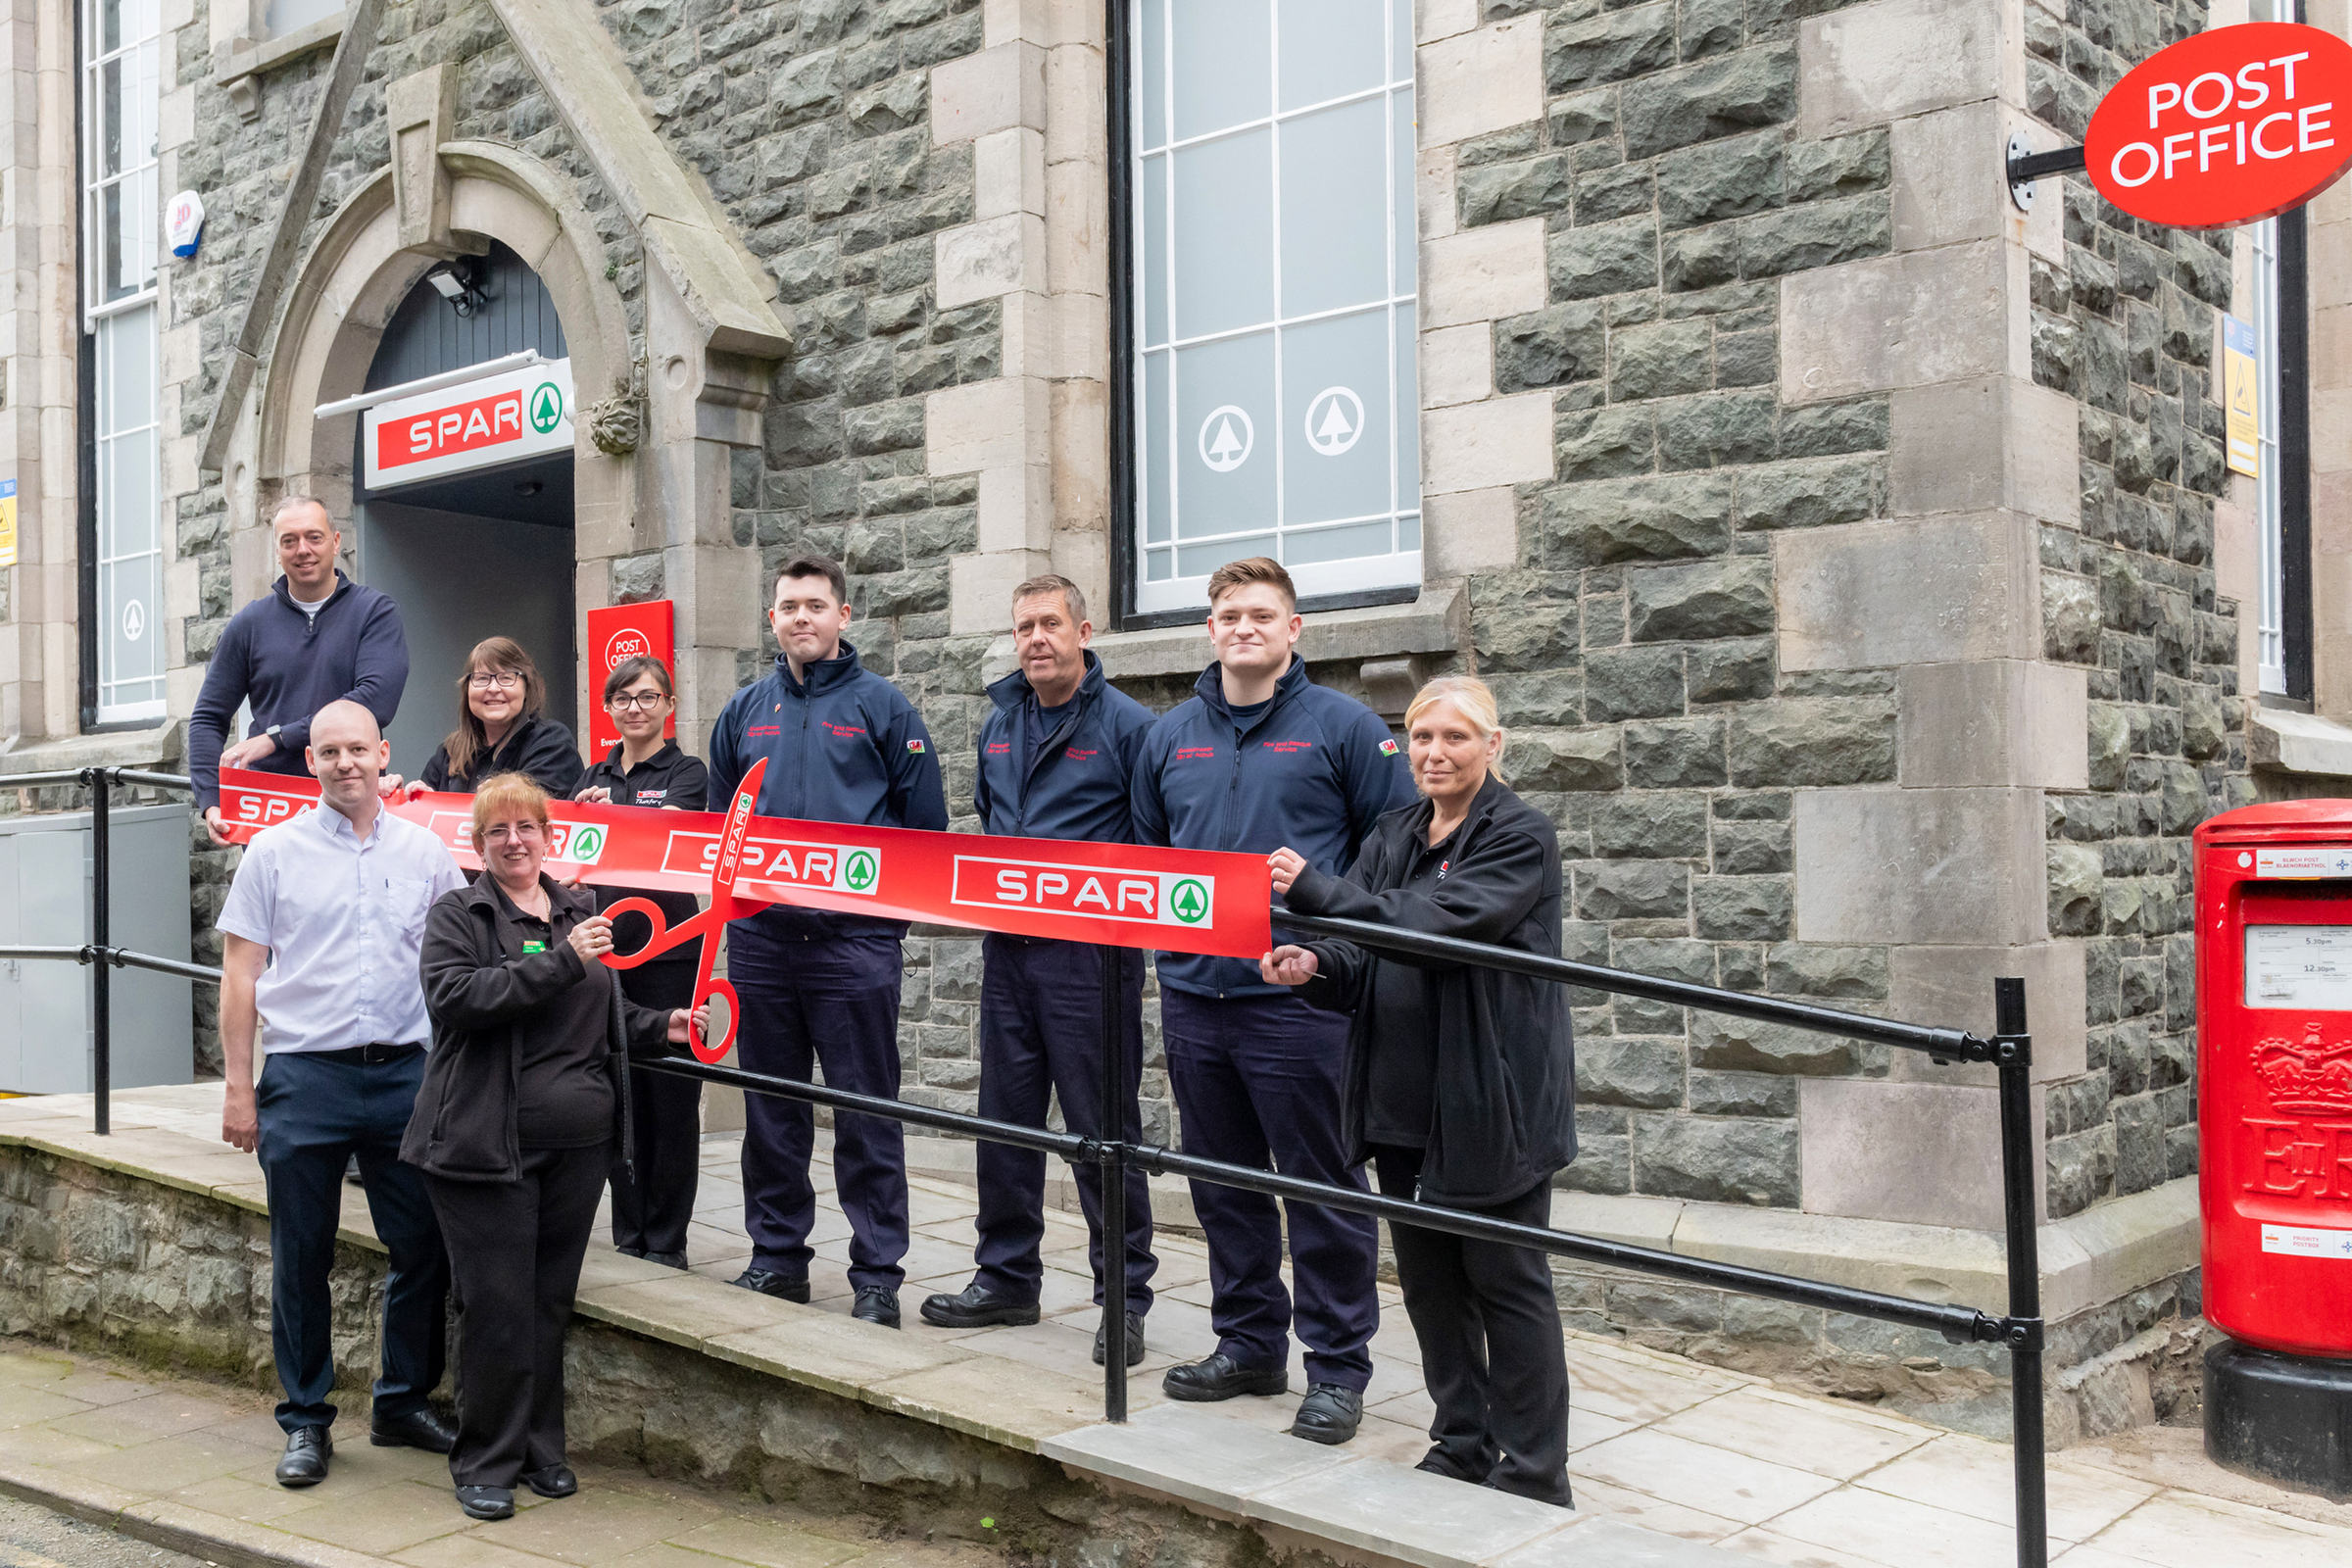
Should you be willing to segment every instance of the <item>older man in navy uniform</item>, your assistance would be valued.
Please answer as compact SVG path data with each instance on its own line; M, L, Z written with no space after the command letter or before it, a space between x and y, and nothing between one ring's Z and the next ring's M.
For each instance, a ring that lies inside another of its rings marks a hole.
M1015 588L1012 609L1020 668L988 687L995 708L980 737L975 801L986 833L1103 844L1132 843L1128 779L1152 716L1147 709L1108 684L1099 658L1089 650L1093 630L1082 592L1066 577L1046 574ZM1084 1137L1102 1135L1103 1072L1116 1071L1124 1140L1142 1136L1137 1098L1143 1052L1141 1002L1144 960L1140 951L992 932L984 941L979 1114L1042 1129L1051 1094L1057 1093L1066 1128ZM1036 1323L1041 1311L1044 1155L983 1141L978 1148L977 1273L962 1293L932 1295L920 1307L925 1322L952 1328ZM1127 1358L1131 1365L1145 1354L1142 1321L1152 1302L1152 1223L1147 1176L1132 1165L1127 1172L1124 1250ZM1099 1167L1076 1167L1099 1306L1118 1294L1106 1288ZM1102 1038L1102 994L1104 965L1116 968L1122 1035L1114 1063ZM1103 1333L1098 1328L1094 1359L1103 1359Z

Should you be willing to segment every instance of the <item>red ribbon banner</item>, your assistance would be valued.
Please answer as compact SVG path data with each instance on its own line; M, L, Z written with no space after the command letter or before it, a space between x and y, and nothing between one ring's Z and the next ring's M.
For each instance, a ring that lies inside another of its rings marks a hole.
M1270 949L1270 880L1263 856L986 836L752 816L742 838L730 893L737 903L778 904L1110 946L1255 958ZM550 875L598 885L711 895L728 815L551 801ZM318 786L312 778L222 768L220 783L227 835L239 843L318 803ZM471 796L430 793L390 808L431 829L466 869L480 869L469 840Z

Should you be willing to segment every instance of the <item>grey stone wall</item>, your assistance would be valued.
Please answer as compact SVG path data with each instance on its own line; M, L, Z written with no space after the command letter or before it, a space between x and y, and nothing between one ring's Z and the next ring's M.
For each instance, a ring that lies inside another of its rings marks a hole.
M1890 244L1888 133L1882 127L1821 140L1797 135L1797 22L1821 5L1663 1L1625 9L1577 2L1543 8L1548 112L1540 125L1465 145L1458 177L1459 221L1466 227L1541 215L1548 228L1549 304L1495 327L1497 388L1554 392L1558 480L1519 491L1520 570L1472 579L1477 665L1499 695L1515 783L1558 822L1571 877L1570 956L1716 985L1871 1008L1889 994L1886 950L1793 943L1788 788L1893 780L1896 713L1890 674L1784 674L1775 663L1774 531L1872 518L1885 509L1888 410L1885 397L1784 409L1777 389L1780 275L1885 252ZM1785 1206L1800 1201L1796 1081L1804 1075L1886 1074L1883 1051L1593 993L1577 998L1582 1154L1563 1186Z
M2049 800L2049 913L2052 932L2087 938L2087 1073L2051 1089L2047 1104L2049 1208L2058 1216L2196 1169L2190 830L2207 815L2252 800L2243 734L2234 722L2239 606L2216 595L2213 502L2227 487L2215 315L2230 304L2231 237L2146 226L2116 212L2076 175L2064 181L2066 266L2034 263L2032 338L2034 379L2081 402L2082 529L2044 528L2042 592L2047 658L2089 669L2091 792ZM2131 66L2206 24L2203 4L2078 0L2064 24L2029 6L2027 77L2034 110L2078 140L2097 100Z

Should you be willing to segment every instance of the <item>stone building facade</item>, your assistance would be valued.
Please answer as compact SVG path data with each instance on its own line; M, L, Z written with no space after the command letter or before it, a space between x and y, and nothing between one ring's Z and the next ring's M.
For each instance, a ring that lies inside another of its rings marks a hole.
M1514 781L1557 821L1571 875L1570 954L1633 969L1988 1031L1994 974L2025 974L2035 1042L2051 1310L2078 1418L2098 1427L2153 1413L2196 1299L2188 833L2207 813L2265 795L2334 793L2352 770L2340 395L2348 370L2331 312L2352 294L2352 198L2334 190L2307 213L2312 595L2301 696L2262 697L2263 493L2224 466L2220 319L2260 308L2254 237L2153 230L2107 208L2080 178L2045 178L2022 207L2000 177L2006 144L2071 145L2104 87L2167 41L2250 17L2248 0L1418 0L1408 55L1404 439L1418 426L1412 581L1308 606L1313 673L1394 716L1428 674L1475 669L1501 697ZM2 767L172 760L214 639L271 574L260 518L285 493L354 507L353 415L312 412L359 391L395 311L434 267L502 244L538 274L563 324L576 393L639 415L634 449L576 445L569 606L673 600L685 738L772 658L760 594L783 554L818 549L849 565L860 654L921 707L964 813L985 680L1009 666L1007 589L1046 568L1087 587L1111 674L1155 707L1179 700L1208 655L1196 622L1151 610L1135 443L1138 214L1131 71L1144 0L362 0L290 28L259 0L160 0L156 192L199 191L211 215L197 253L157 267L161 716L102 725L77 668L89 504L76 453L89 437L74 124L76 9L61 0L9 0L6 241L20 283L0 312L9 391L0 443L21 486L21 558L0 575ZM1583 1156L1560 1180L1563 1223L1707 1255L1992 1304L2000 1216L1990 1078L1866 1046L1595 994L1577 999ZM1740 1299L1569 1272L1561 1291L1579 1322L1824 1381L1969 1424L1998 1424L1997 1359ZM972 1103L977 943L922 931L908 945L904 1043L909 1098ZM1156 1055L1146 1087L1153 1135L1176 1135ZM1336 26L1385 8L1284 1ZM2311 0L2305 19L2343 32L2343 0ZM1200 0L1245 21L1267 0Z

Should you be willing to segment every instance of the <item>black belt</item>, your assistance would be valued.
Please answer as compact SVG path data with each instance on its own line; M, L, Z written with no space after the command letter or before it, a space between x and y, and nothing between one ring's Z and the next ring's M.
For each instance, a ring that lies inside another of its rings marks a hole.
M405 1060L409 1055L422 1052L425 1048L422 1043L372 1043L364 1046L342 1050L311 1052L303 1054L312 1059L358 1065L376 1065Z

